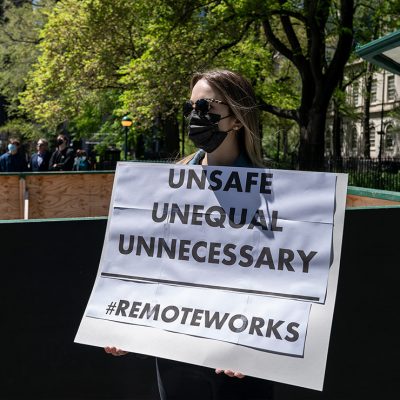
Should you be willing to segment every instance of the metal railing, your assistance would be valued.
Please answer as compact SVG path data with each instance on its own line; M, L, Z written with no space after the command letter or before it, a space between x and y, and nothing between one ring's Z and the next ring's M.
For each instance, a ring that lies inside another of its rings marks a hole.
M325 159L325 172L347 173L349 176L349 186L353 186L393 191L400 191L400 158L391 158L371 159L352 157L343 157L338 159L328 158ZM265 164L271 168L284 169L296 169L295 160L281 160L278 162L272 159L265 159ZM133 160L133 162L163 163L173 162L177 160L166 159L164 160ZM105 166L102 165L103 169L115 170L115 161L113 165L108 164Z
M325 170L328 172L347 173L349 177L348 185L354 186L392 191L400 191L400 158L392 158L370 159L350 157L335 159L329 158L325 160Z
M347 173L349 178L348 185L365 188L377 189L391 191L400 191L400 158L380 158L369 159L358 157L343 157L338 159L330 158L325 158L324 163L324 169L326 172ZM297 169L296 160L286 159L278 162L272 158L264 161L268 167L279 169Z

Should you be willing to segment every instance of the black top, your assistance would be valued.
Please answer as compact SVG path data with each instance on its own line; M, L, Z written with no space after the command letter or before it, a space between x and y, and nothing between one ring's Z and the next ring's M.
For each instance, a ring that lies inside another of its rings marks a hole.
M74 149L68 147L61 151L57 149L51 156L49 164L49 170L54 171L71 171L73 167L74 160L75 154ZM55 164L59 164L59 166L55 167L52 166Z
M158 383L161 400L268 400L274 399L274 386L272 381L265 380L247 376L241 379L227 376L224 373L216 374L214 369L175 361L172 360L156 358ZM232 166L247 167L253 166L249 158L242 152L237 159L233 162ZM204 150L199 150L189 162L189 165L199 165L205 154Z
M272 400L274 397L274 387L271 381L251 377L247 376L241 379L227 376L224 373L216 374L214 369L170 360L157 358L157 373L160 396L160 400L265 400Z

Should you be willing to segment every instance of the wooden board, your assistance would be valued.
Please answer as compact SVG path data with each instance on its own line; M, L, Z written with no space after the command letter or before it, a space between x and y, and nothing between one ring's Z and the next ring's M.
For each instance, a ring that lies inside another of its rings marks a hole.
M110 202L114 177L114 173L65 173L26 174L0 174L0 220L24 219L24 207L28 205L28 212L25 217L32 219L90 217L107 216ZM390 192L392 196L387 199L378 197L379 193L371 192L371 195L347 194L346 208L363 207L371 207L400 206L400 201ZM28 198L28 204L23 201ZM360 190L367 191L361 188Z
M66 174L30 175L26 176L26 186L28 191L29 201L29 219L54 218L65 218L107 216L110 203L114 174Z
M347 194L346 205L347 208L361 207L378 206L394 206L392 205L400 206L400 202L396 201L388 200L377 198Z
M0 220L19 219L23 218L23 207L21 210L20 187L20 177L17 175L0 175Z

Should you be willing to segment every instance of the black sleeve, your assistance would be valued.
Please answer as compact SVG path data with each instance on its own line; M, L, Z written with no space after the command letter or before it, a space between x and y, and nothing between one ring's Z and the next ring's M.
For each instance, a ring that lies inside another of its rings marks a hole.
M71 171L73 168L75 153L73 149L68 149L65 156L64 160L61 164L61 170L66 171Z
M22 156L22 171L25 172L29 171L28 164L27 160L26 160L25 156Z
M57 168L53 168L53 164L55 164L55 163L54 159L55 161L57 151L54 151L51 156L50 158L49 165L49 170L51 171L55 171L59 169Z

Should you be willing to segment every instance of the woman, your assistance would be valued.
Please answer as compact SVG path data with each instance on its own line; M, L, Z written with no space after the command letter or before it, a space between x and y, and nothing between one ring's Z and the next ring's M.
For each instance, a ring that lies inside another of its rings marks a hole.
M238 74L225 70L215 70L204 73L196 73L192 79L191 86L192 93L190 101L186 103L184 111L189 121L189 136L201 150L193 157L189 156L182 162L190 164L237 166L262 166L259 129L259 117L254 92L248 81Z
M254 92L248 81L238 74L227 70L214 70L207 72L194 74L191 83L191 97L184 107L184 113L189 125L189 137L200 150L184 159L180 163L195 165L239 166L241 167L262 166L259 129L259 117ZM191 399L268 400L273 398L273 386L269 381L248 377L239 372L218 369L214 371L208 368L164 359L157 359L158 379L161 399ZM123 355L127 353L114 347L106 347L104 351L115 356Z

